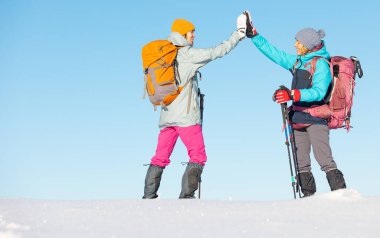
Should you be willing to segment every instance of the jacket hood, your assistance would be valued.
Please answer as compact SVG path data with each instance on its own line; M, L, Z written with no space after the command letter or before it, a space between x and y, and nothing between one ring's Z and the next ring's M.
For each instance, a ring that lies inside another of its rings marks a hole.
M171 32L169 36L168 35L168 40L174 44L174 45L179 46L188 46L189 44L185 38L180 34L176 32Z
M322 41L323 43L323 45L321 49L317 51L309 53L303 56L300 56L301 61L305 62L309 61L315 57L317 56L325 58L329 60L330 58L330 54L327 52L324 41Z

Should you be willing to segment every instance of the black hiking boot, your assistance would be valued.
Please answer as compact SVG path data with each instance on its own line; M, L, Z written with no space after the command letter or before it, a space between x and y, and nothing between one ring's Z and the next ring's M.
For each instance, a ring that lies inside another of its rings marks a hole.
M304 197L311 196L316 192L316 186L314 178L312 173L310 172L303 172L298 174L298 184L301 188L302 194L303 192Z
M188 163L188 164L182 178L182 189L179 198L182 199L195 198L194 194L195 192L198 188L198 183L200 182L201 176L203 170L203 166L199 164L195 163Z
M145 180L144 194L143 199L153 199L158 197L157 192L160 185L161 178L164 168L165 167L162 167L154 165L150 165L147 171L146 177Z
M326 172L326 176L331 189L331 191L337 190L346 188L345 180L341 171L337 169L336 169Z

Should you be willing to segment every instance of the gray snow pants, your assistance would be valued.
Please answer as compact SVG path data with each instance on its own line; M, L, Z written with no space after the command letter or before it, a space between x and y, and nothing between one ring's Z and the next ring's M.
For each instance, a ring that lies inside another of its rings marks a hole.
M335 169L337 169L337 165L333 159L329 141L329 130L328 126L324 125L312 125L302 130L294 130L295 140L297 155L299 170L300 173L305 172L311 172L311 162L310 158L311 146L313 149L313 153L316 160L320 166L322 171L326 172Z

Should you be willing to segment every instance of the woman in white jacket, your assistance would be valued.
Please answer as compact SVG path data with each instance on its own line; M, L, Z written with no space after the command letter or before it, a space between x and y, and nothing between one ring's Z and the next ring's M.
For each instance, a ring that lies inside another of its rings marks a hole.
M146 175L145 181L144 194L143 198L147 199L158 198L157 193L164 168L170 163L170 157L179 136L186 147L190 158L182 179L182 189L179 198L194 198L194 194L198 187L198 183L205 164L207 159L201 126L200 105L198 89L198 83L197 70L208 63L227 54L237 45L239 41L245 37L246 21L246 16L243 14L237 18L237 31L233 32L229 39L225 41L213 48L194 48L193 45L195 36L194 32L195 28L192 23L184 19L177 19L173 22L171 31L168 40L177 46L182 47L178 50L177 59L177 66L180 82L180 86L185 86L177 98L169 105L165 109L161 109L160 120L159 124L160 130L156 152L152 159Z

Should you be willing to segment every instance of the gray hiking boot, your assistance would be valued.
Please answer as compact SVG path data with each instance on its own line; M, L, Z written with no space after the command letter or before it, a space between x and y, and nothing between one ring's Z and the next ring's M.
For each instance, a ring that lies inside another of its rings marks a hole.
M195 198L194 194L195 192L198 188L198 183L199 183L201 179L201 175L203 170L203 166L199 164L195 163L188 163L188 164L182 178L182 189L179 197L180 199L187 198Z
M154 165L150 165L147 171L146 177L145 180L144 194L143 199L153 199L158 197L157 192L160 185L161 178L164 168L165 167L161 167Z
M298 183L304 196L305 197L313 195L316 191L316 186L314 178L312 173L310 172L302 172L298 174Z
M331 189L331 191L346 188L345 180L344 179L343 174L340 170L336 169L335 169L327 172L326 171L326 176Z

